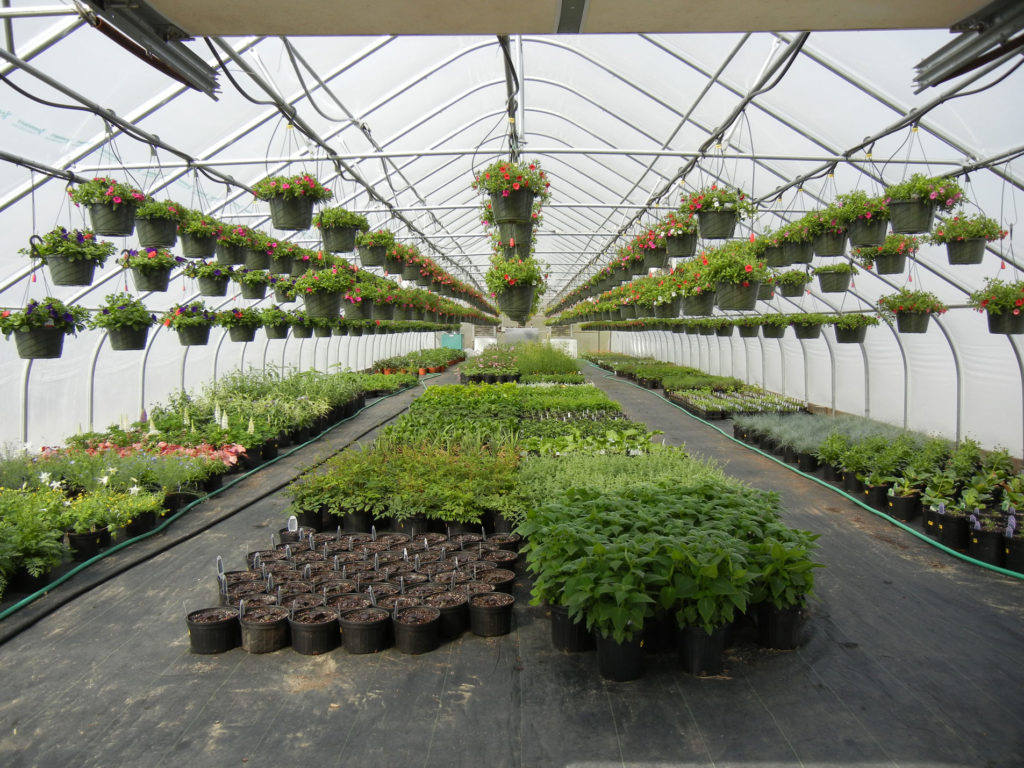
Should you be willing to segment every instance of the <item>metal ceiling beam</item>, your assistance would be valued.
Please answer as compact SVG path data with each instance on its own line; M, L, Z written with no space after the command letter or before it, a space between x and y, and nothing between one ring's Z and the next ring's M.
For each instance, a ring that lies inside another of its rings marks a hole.
M76 8L65 5L45 5L13 8L9 7L9 0L4 0L4 7L0 8L0 19L34 18L62 16L79 16L79 12Z

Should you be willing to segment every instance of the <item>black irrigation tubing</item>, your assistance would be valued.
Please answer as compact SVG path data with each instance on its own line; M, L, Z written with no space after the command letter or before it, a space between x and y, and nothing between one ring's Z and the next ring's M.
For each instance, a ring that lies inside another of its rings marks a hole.
M387 399L396 396L416 387L420 382L380 397L372 403L361 408L352 415L336 422L308 440L236 477L224 485L189 503L151 530L119 543L81 563L35 592L25 597L0 613L0 622L29 605L69 579L94 564L130 545L162 532L172 523L198 504L231 488L246 478L312 444L342 424L349 421L368 409ZM148 555L143 562L207 530L214 525L239 512L239 508L199 528L172 541ZM139 563L133 562L111 572L104 580L89 585L69 597L73 598L101 584ZM284 482L274 486L250 502L248 506L277 492L288 483ZM60 601L37 617L36 621L51 613L67 601ZM382 425L377 424L354 438L352 443ZM310 466L317 466L330 457L324 457ZM432 378L441 374L430 374L421 378ZM0 643L8 639L0 637Z
M765 452L738 439L711 423L693 414L654 391L640 386L629 380L624 380L624 383L646 392L676 408L689 417L716 431L733 442L770 460L792 472L813 481L843 497L870 512L938 549L961 560L1004 575L1024 581L1024 574L978 560L944 545L920 531L869 505L819 477L802 471L772 454ZM606 372L604 378L615 377L614 372ZM603 371L603 369L588 360L589 364Z

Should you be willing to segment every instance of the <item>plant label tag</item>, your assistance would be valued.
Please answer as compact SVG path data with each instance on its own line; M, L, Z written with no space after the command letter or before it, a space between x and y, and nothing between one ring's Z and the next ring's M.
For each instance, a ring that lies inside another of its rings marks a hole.
M296 533L298 530L298 522L296 516L293 515L288 518L287 524L287 528L288 532L292 533Z
M223 578L225 571L224 565L222 557L218 555L216 559L216 567L217 573L219 577Z

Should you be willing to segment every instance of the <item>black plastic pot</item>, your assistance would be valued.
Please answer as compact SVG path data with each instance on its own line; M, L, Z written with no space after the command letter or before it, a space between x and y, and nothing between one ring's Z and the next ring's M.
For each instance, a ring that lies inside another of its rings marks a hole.
M475 594L469 600L470 630L476 635L486 637L498 636L508 634L511 630L512 611L515 601L514 597L510 594L502 592L490 592L481 594Z
M373 523L372 513L365 511L355 511L346 513L342 518L342 527L345 532L365 533L369 532Z
M570 620L567 607L559 605L550 605L551 623L551 638L553 647L557 650L574 653L594 650L595 646L594 636L592 632L586 629L585 621L575 622Z
M385 650L391 643L390 613L384 609L369 607L346 612L339 617L342 634L343 647L351 654L362 654L373 653Z
M916 494L910 496L890 496L888 500L888 514L897 519L906 522L915 519L921 511L920 495Z
M679 659L684 670L693 675L712 675L719 674L722 670L722 654L726 631L726 626L716 627L712 633L708 634L702 627L688 626L681 629L679 636Z
M298 653L305 655L319 655L335 649L341 644L340 629L336 612L328 608L312 607L297 612L289 621L292 648Z
M769 648L785 650L791 650L797 648L801 643L805 619L804 611L802 606L779 608L770 603L762 603L757 606L756 617L758 643Z
M643 662L642 635L638 632L629 640L619 643L611 635L607 637L596 631L595 636L599 673L602 678L617 682L625 682L637 679L643 675Z
M440 613L439 626L439 636L443 639L455 638L463 634L469 625L468 596L464 593L443 592L423 597L424 604L438 608Z
M394 628L395 646L402 653L416 655L431 651L437 648L440 642L440 631L441 613L439 609L431 606L421 605L399 610L394 619Z
M84 533L76 533L69 531L67 535L69 547L72 551L72 558L74 562L83 562L97 555L100 550L99 535L99 531L92 531Z
M1004 558L1003 567L1020 573L1024 573L1024 536L1017 536L1010 538L1003 536L1003 546Z
M955 516L948 514L938 515L939 539L940 543L950 548L962 551L967 549L969 538L968 519L964 516Z
M277 606L261 606L248 610L239 620L241 627L241 647L248 652L255 654L269 653L286 647L289 643L289 634L288 609Z
M1004 545L1005 537L1001 531L976 530L969 530L968 551L969 556L986 563L1002 567L1004 562Z
M241 645L241 631L237 608L207 608L189 613L186 618L188 628L191 652L198 654L213 654L225 652Z

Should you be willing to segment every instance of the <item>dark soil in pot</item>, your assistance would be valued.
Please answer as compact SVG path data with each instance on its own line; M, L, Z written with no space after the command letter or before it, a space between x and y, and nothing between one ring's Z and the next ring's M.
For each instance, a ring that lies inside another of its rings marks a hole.
M439 609L440 615L439 633L441 638L445 639L457 637L463 633L469 627L468 597L465 593L453 592L445 592L425 596L424 604Z
M339 620L342 630L342 645L349 653L356 654L374 653L384 650L390 645L391 636L390 613L382 608L366 607L349 611L340 615Z
M511 594L513 589L516 574L512 570L495 569L484 571L479 577L480 581L494 585L495 590L506 593Z
M309 608L295 613L290 620L291 643L294 650L302 655L318 655L336 649L341 643L340 629L337 613L331 609L321 608Z
M485 553L483 558L485 562L492 562L497 564L503 568L512 569L518 564L519 558L518 553L508 550L500 549Z
M487 637L504 635L511 631L511 618L515 600L512 595L504 592L491 592L482 594L474 594L469 601L470 625L471 631L477 635Z
M344 594L329 598L326 603L326 607L333 609L340 615L348 611L371 606L371 601L366 595L350 593L351 594Z
M431 651L438 647L440 640L440 628L441 614L439 608L428 606L415 606L398 610L394 619L394 626L395 644L400 652L415 655Z
M290 641L288 620L289 610L279 606L258 606L247 609L240 620L242 637L242 648L250 653L257 654L273 652L287 646Z
M510 533L496 533L489 535L487 540L493 543L497 543L500 549L513 551L517 552L522 542L522 537L516 533L508 532Z
M186 618L190 642L190 652L200 654L212 654L225 652L241 645L241 632L237 609L224 607L222 608L207 608L189 613Z
M295 594L280 598L279 604L291 611L300 611L311 608L323 606L324 600L323 596L319 594L308 593L302 594Z
M434 582L427 582L413 585L406 588L406 594L424 597L437 594L448 594L447 586Z

